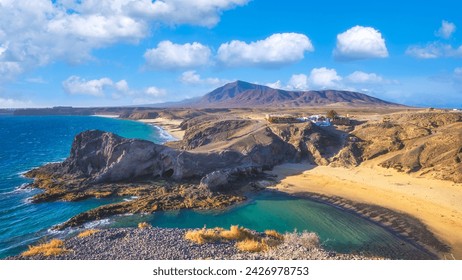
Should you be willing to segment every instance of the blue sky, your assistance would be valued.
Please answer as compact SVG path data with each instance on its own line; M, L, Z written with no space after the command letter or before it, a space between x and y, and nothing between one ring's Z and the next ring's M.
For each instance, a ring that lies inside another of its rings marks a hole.
M225 83L238 79L290 90L341 89L358 91L387 100L416 106L458 108L462 106L462 6L458 1L379 1L213 0L58 0L54 1L40 0L18 1L0 0L0 108L17 107L38 107L62 105L83 106L113 106L145 104L179 100L202 95Z

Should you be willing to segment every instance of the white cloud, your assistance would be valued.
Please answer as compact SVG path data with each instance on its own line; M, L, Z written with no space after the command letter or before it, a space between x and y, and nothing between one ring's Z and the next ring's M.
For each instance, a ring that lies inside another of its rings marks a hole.
M298 90L307 90L308 88L308 76L304 74L296 74L292 75L287 85L288 90L289 89Z
M379 31L371 27L356 26L342 33L337 35L337 43L334 51L334 55L337 59L344 60L351 60L373 58L383 58L388 57L388 51L384 39Z
M453 23L443 20L442 23L442 25L436 33L436 36L446 39L449 39L456 30L456 25Z
M312 70L309 77L309 83L315 86L321 87L322 88L326 88L339 87L339 83L342 79L342 77L338 75L335 69L330 69L323 67L321 68L316 68L312 69Z
M265 85L271 88L276 89L285 89L285 87L283 86L281 81L279 80L275 81L277 82L270 83L266 83Z
M201 78L201 77L196 71L192 70L191 71L187 71L182 73L180 80L183 84L192 85L208 85L215 86L224 84L228 82L229 82L229 80L216 78Z
M158 88L154 86L151 86L146 89L144 93L149 96L152 97L160 97L166 95L166 90Z
M72 76L61 83L66 93L73 95L89 95L99 97L104 97L108 96L114 99L128 98L133 102L139 104L146 103L152 103L157 100L158 103L160 97L166 96L167 92L165 89L154 86L150 86L143 89L131 89L126 80L122 80L115 82L112 79L105 77L98 79L87 80L77 76Z
M211 27L217 24L223 11L247 4L248 0L154 0L59 0L55 1L45 0L23 1L0 0L0 58L2 79L19 75L25 71L59 61L78 63L92 59L92 51L121 42L135 43L149 36L151 28L167 24L172 25L185 24Z
M145 17L172 25L183 24L188 24L209 27L213 27L219 22L222 11L228 10L240 6L247 4L250 0L198 0L194 1L188 0L158 0L153 2L149 0L142 0L138 1L129 1L131 2L128 6L129 11L136 15Z
M210 48L201 44L196 42L183 44L184 45L175 44L170 41L161 41L156 48L147 50L144 55L148 67L162 69L172 69L196 67L206 65L210 63L211 52Z
M360 84L368 84L381 83L386 82L384 78L374 73L368 73L360 71L355 71L346 77L346 79L350 82Z
M120 94L125 93L130 93L130 90L128 84L125 80L121 80L117 82L112 81L110 78L104 77L100 79L87 80L77 76L72 76L62 82L63 89L69 94L79 94L90 95L100 97L104 96L106 91L111 89L114 91L115 97L120 98Z
M124 93L128 93L130 90L127 82L125 81L127 80L120 80L114 84L114 88L118 91Z
M219 61L229 66L252 65L264 66L271 65L280 65L289 64L300 60L304 58L304 53L308 51L311 52L315 50L310 40L306 35L295 33L277 33L279 34L274 34L264 40L248 43L236 40L222 44L219 48L217 54Z
M14 78L17 75L23 72L23 70L21 66L18 62L8 61L0 61L0 81L5 80L10 80Z
M413 57L421 59L433 59L443 57L462 57L462 45L457 48L455 48L448 44L443 44L439 42L431 42L425 46L421 46L417 45L411 46L406 50L406 54Z
M19 108L32 107L35 105L30 101L25 101L9 98L4 98L0 97L0 108Z

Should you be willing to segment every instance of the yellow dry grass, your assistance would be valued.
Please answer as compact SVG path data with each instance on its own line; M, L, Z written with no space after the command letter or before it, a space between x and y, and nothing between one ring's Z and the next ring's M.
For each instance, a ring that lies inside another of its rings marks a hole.
M77 237L80 238L84 238L92 235L100 231L101 230L94 229L91 229L84 231L78 234Z
M203 244L207 242L212 242L220 240L220 234L221 228L210 229L202 228L204 229L196 230L190 230L186 232L185 237L186 240L189 240L197 244Z
M252 239L245 239L245 240L237 242L235 246L236 246L237 249L241 251L252 252L258 252L265 251L269 249L269 246L265 243L264 239L263 241L260 241Z
M25 257L33 256L37 255L50 256L58 255L69 252L69 250L64 249L64 242L61 240L57 239L53 239L48 243L41 244L34 246L29 246L29 250L25 251L21 255Z
M249 231L251 230L245 229L247 228L240 227L237 225L232 225L229 230L224 230L220 232L220 236L225 239L230 240L234 240L241 241L247 239L254 239L258 237Z
M203 244L208 242L225 241L227 242L232 241L236 241L235 245L240 251L257 252L265 251L282 243L284 239L284 236L274 230L268 230L264 233L268 236L264 238L243 227L239 227L238 225L232 225L228 231L222 228L207 229L205 228L198 230L190 230L186 232L185 239L193 242L197 244Z
M265 234L268 236L273 237L279 240L283 240L284 239L283 235L279 233L275 230L265 230Z
M152 226L148 223L146 222L142 222L138 224L138 228L141 229L149 228Z

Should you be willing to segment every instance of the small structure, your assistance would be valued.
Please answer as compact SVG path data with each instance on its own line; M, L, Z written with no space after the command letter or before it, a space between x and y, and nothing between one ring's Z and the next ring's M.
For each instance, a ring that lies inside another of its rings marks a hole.
M330 121L335 125L350 125L350 123L351 123L349 118L347 117L340 116L336 116Z
M324 116L318 115L313 115L306 118L314 124L318 126L326 127L331 125L331 123L330 119Z
M304 122L300 120L300 118L295 117L291 115L278 115L266 114L265 118L268 122L273 123L297 123Z

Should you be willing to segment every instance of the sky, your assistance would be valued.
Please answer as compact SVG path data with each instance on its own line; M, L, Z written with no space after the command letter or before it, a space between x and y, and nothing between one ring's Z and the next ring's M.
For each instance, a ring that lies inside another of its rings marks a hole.
M455 0L423 1L395 0L384 1L356 0L345 1L255 0L100 0L0 0L0 108L67 106L120 106L149 104L180 100L200 96L226 83L241 80L287 90L314 90L331 89L357 91L386 100L413 106L455 108L462 108L462 2Z

